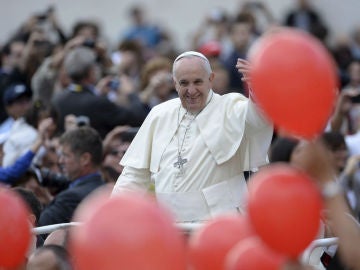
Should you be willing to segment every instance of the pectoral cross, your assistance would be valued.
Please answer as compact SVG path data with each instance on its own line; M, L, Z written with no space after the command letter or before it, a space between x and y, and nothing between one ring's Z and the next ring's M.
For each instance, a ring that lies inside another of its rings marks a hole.
M175 168L178 168L179 170L178 176L179 175L183 175L184 173L183 166L187 161L188 160L184 158L184 159L182 158L180 154L179 154L177 158L177 162L176 162L173 164Z
M187 161L187 159L183 159L180 154L179 156L178 154L177 160L178 161L174 163L174 167L179 169L183 168L183 166Z

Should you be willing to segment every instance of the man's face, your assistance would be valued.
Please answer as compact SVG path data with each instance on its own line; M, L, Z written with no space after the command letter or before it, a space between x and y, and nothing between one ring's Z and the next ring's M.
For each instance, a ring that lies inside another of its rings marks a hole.
M74 180L81 176L82 168L80 158L72 152L70 146L66 145L62 145L61 147L60 145L60 152L61 152L59 160L59 164L61 168L63 173L67 176L70 181Z
M360 64L358 62L354 62L350 64L349 69L350 80L355 84L355 83L358 84L360 83Z
M8 105L6 105L6 110L7 114L15 119L17 119L24 116L26 113L30 108L32 104L32 102L30 98L28 97L22 97Z
M10 51L10 65L14 68L19 66L22 58L23 51L25 47L25 44L22 42L14 42L11 44Z
M118 173L121 173L123 169L123 166L119 164L119 160L121 160L129 146L130 146L130 142L115 142L110 146L110 150L109 152L105 157L102 164L104 167L108 167L111 168Z
M209 74L205 69L204 64L202 59L198 57L194 57L190 58L183 58L179 60L175 63L176 67L175 72L175 86L181 101L183 107L191 113L195 113L201 111L206 105L207 98L210 90L212 86L212 82L214 77L213 73Z
M251 37L251 25L248 23L242 22L244 23L237 23L232 26L231 36L233 44L237 50L244 50L248 48Z

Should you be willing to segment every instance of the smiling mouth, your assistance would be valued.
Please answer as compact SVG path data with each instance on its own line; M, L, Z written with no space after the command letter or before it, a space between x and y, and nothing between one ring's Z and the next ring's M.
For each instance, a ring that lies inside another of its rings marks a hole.
M194 102L198 100L199 98L199 96L195 96L197 97L187 97L187 100L191 102Z

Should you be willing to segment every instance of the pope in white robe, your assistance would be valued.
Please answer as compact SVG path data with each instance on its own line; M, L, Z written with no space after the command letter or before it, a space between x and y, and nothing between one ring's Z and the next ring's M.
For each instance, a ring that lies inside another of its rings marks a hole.
M211 82L215 76L206 57L198 52L189 51L178 56L174 62L173 71L173 77L179 97L160 104L152 109L131 144L120 163L124 168L113 189L113 194L119 194L128 190L147 190L152 186L158 201L170 210L177 222L199 222L208 220L218 215L230 212L241 212L245 210L247 187L244 177L244 171L252 171L268 163L267 154L271 142L273 131L272 126L253 101L238 93L231 93L220 96L212 91Z

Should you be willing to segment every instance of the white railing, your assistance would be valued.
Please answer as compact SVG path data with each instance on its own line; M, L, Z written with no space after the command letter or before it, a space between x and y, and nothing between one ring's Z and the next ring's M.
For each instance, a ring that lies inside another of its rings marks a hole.
M71 222L69 223L62 223L50 225L39 227L33 228L32 232L36 235L44 234L48 234L56 230L66 228L73 226L77 226L82 224L79 222ZM202 224L198 223L176 223L176 226L180 229L187 233L191 233L190 232L195 230L202 226Z
M62 223L50 225L39 227L33 228L32 230L33 234L38 235L44 234L48 234L56 230L66 228L73 226L76 226L82 224L78 222L71 222L69 223Z
M325 247L323 248L338 244L338 238L335 237L331 238L326 238L318 239L314 240L304 252L301 256L301 261L304 263L309 263L311 255L316 248ZM63 223L50 225L39 227L33 228L33 233L37 235L42 234L48 234L56 230L66 228L73 226L77 226L82 224L79 222L71 222L69 223ZM186 233L190 233L195 230L201 227L204 224L198 223L176 223L177 227Z
M307 249L305 250L301 256L301 261L305 263L309 263L311 255L316 248L324 247L322 248L329 247L335 245L337 245L338 241L338 239L337 237L333 237L331 238L327 238L317 239L311 242L311 243Z

